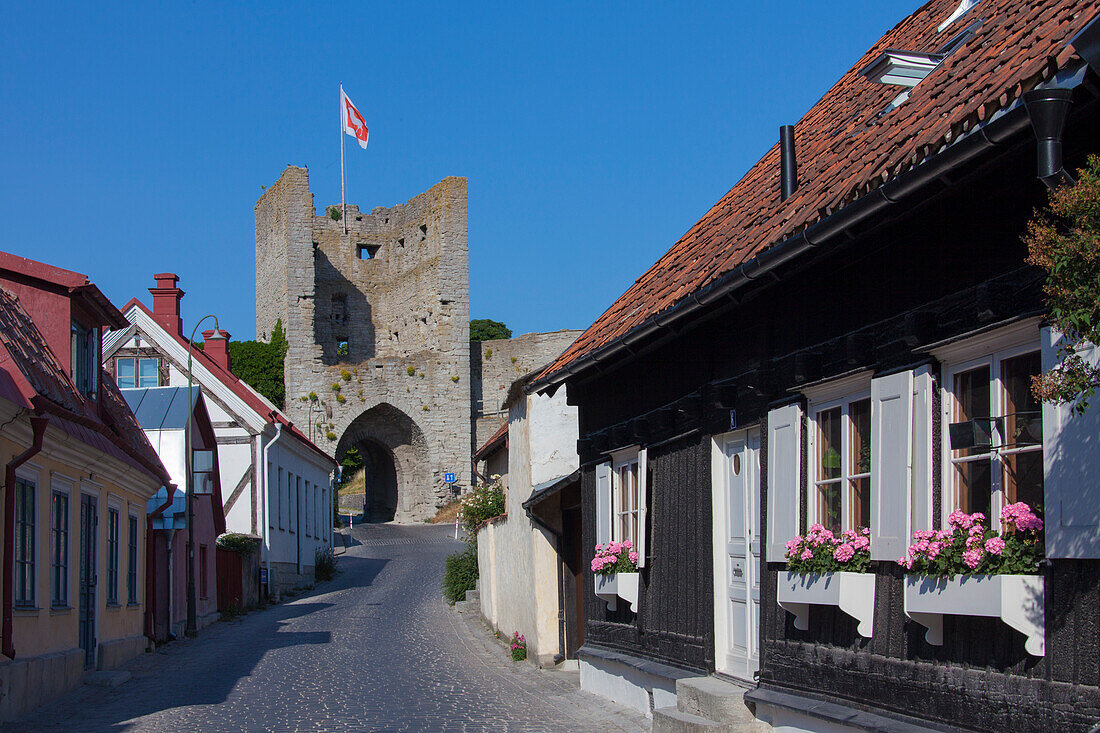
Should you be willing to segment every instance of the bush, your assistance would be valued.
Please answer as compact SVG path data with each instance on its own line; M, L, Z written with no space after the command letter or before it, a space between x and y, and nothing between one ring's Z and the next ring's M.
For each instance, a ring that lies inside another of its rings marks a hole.
M256 551L258 544L257 538L243 534L230 532L221 535L215 540L218 547L236 552L242 555L249 555Z
M512 332L504 323L495 321L490 319L474 319L470 321L470 341L482 341L511 338Z
M317 549L315 555L315 577L317 581L324 581L331 580L336 574L337 570L335 557L331 548L325 549Z
M285 397L284 374L284 359L288 346L281 320L276 321L269 343L258 341L230 341L227 346L233 374L253 388L278 407L283 409Z
M505 496L499 476L493 476L493 482L486 484L482 484L472 487L462 498L462 505L460 511L461 520L468 533L472 535L480 524L487 520L505 514Z
M447 556L445 560L445 568L442 586L444 597L450 605L465 599L465 595L468 590L474 590L478 579L477 542L469 542L464 550Z

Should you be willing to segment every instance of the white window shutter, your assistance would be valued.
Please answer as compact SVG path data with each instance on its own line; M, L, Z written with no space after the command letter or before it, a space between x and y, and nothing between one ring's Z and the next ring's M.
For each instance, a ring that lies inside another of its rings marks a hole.
M1048 558L1085 559L1100 558L1100 467L1100 394L1096 394L1085 414L1073 414L1072 405L1042 404L1046 554ZM1065 344L1061 333L1044 326L1041 338L1042 349L1041 358L1042 369L1046 371L1062 362L1057 351ZM1100 365L1100 347L1085 342L1078 352L1090 365Z
M637 542L638 564L639 568L644 567L648 548L648 539L646 531L647 499L647 486L648 472L647 451L643 448L638 451L638 492L639 524Z
M904 555L909 543L908 521L911 492L911 471L913 443L913 371L905 371L872 380L871 395L871 559L876 560L896 560Z
M802 408L796 403L772 410L768 415L767 466L768 470L767 517L767 540L764 559L768 562L785 562L786 547L785 543L799 533L801 457Z
M913 430L911 531L925 531L933 529L933 492L932 488L933 470L933 439L932 434L933 412L933 393L934 385L930 366L925 365L915 370L913 376Z
M601 546L611 541L611 504L612 500L611 485L611 465L608 461L597 465L596 470L596 540Z

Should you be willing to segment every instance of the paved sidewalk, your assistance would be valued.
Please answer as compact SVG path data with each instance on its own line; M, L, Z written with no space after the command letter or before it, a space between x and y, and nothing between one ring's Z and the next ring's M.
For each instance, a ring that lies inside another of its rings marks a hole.
M138 658L124 668L134 677L116 689L84 686L3 729L17 731L563 731L649 731L648 719L577 689L576 675L540 670L527 663L514 663L474 614L460 614L441 603L442 558L462 547L440 526L369 525L355 530L356 542L339 560L339 577L291 601L204 629L197 639L178 642Z

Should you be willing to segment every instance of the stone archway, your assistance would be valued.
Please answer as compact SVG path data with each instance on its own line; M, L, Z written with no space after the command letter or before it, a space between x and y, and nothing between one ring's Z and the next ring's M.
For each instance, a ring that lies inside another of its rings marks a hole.
M387 403L383 403L366 410L350 423L339 440L336 452L336 458L340 461L350 448L357 447L363 459L365 483L364 513L369 521L380 521L421 519L434 509L428 447L422 430L407 414Z

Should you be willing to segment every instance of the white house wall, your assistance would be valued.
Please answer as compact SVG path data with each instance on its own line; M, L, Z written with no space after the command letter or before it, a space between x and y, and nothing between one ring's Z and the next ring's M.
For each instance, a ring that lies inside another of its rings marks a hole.
M571 473L579 466L576 451L577 429L577 409L567 406L564 388L553 397L531 396L519 400L511 407L509 416L507 518L480 530L478 541L482 612L491 625L509 637L515 630L526 637L529 657L541 665L549 665L560 651L558 612L558 564L554 536L533 523L522 506L536 485Z

